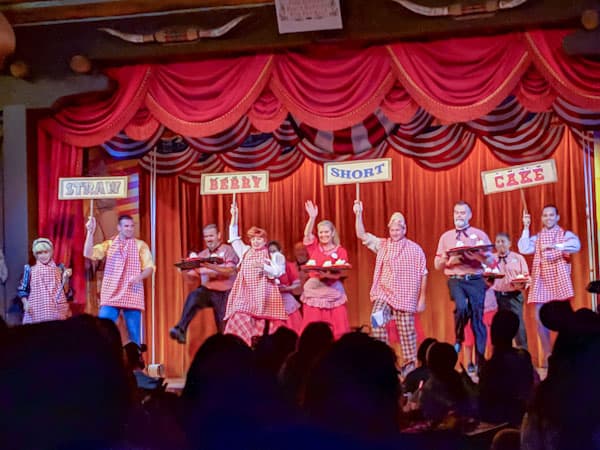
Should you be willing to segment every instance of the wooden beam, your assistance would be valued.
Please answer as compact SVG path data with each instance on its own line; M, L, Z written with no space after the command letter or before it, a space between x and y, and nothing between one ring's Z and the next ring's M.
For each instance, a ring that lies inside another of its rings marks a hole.
M224 9L230 7L254 7L258 5L274 5L273 0L137 0L98 0L94 1L84 0L75 1L57 0L30 1L14 0L4 0L0 5L0 12L4 13L10 22L14 26L44 22L54 22L89 18L110 17L129 15L135 15L182 10L194 10L198 11L210 9Z
M28 109L41 109L50 108L56 105L58 100L62 98L88 92L95 92L108 91L111 86L110 80L105 75L70 75L63 78L57 79L42 78L34 81L27 81L7 76L0 76L0 109L2 109L7 105L21 105Z
M456 20L450 17L433 18L416 15L391 0L344 0L343 17L344 29L305 33L278 34L274 5L258 6L251 10L251 16L221 38L196 40L192 42L163 44L155 43L135 44L123 41L98 29L105 27L128 33L154 33L166 27L188 27L211 28L219 26L248 11L244 9L230 9L206 12L174 12L167 15L109 19L33 26L20 26L15 29L18 44L14 58L25 61L31 66L33 76L60 77L70 74L68 63L74 55L82 55L89 58L96 67L143 63L159 63L219 57L229 57L241 54L282 51L312 46L316 44L329 44L358 48L370 45L398 41L417 40L421 41L457 37L497 34L543 27L560 26L578 27L581 13L585 8L585 0L576 0L566 3L562 0L550 0L528 3L512 10L500 11L490 17Z

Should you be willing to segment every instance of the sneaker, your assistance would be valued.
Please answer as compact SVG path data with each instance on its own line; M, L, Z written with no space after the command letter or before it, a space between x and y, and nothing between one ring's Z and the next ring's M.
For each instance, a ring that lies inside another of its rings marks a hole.
M469 363L467 367L467 373L471 375L473 375L475 374L477 370L476 366L472 363Z
M461 344L460 342L456 342L454 345L454 349L458 355L459 351L460 353L461 348Z
M174 327L170 329L169 333L170 337L178 342L178 343L183 344L187 341L186 340L185 334L181 329L177 327Z

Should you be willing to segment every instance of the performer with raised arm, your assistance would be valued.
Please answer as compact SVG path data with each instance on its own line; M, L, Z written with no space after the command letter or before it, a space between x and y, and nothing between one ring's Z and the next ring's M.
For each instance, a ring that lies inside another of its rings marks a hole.
M268 323L268 332L272 333L284 323L287 318L282 298L277 284L276 279L285 273L285 259L277 258L271 259L267 245L267 234L265 230L254 226L248 230L247 235L250 241L250 246L243 243L238 233L238 209L234 202L231 207L231 222L229 230L229 241L240 259L238 274L233 285L228 299L225 319L227 322L224 333L236 335L245 341L248 345L252 345L252 338L263 335Z
M186 299L179 322L169 332L171 338L176 340L180 343L186 343L186 330L199 309L213 307L215 322L220 333L224 332L225 324L224 320L227 303L227 298L234 282L236 274L235 268L240 260L231 246L222 242L222 236L215 224L208 224L203 229L203 238L207 247L198 254L190 254L190 257L208 259L212 256L221 259L222 263L201 262L198 268L182 271L190 279L200 281L200 286L189 293Z
M37 238L32 245L32 251L36 260L36 264L32 266L28 264L24 266L24 273L17 290L24 309L23 324L66 319L69 315L69 307L67 302L72 299L73 293L69 286L69 279L72 273L71 269L66 269L63 264L56 264L53 258L54 246L48 238Z
M285 273L279 279L278 285L284 304L285 309L288 316L284 325L299 334L302 332L302 315L300 311L301 304L296 299L293 294L300 286L299 272L295 263L286 260L279 241L270 241L268 244L269 253L271 254L271 259L276 259L285 265Z
M377 254L370 296L372 304L372 337L389 344L384 317L392 317L396 324L403 355L403 372L407 373L416 367L417 353L417 337L415 329L415 313L424 311L427 274L425 254L420 246L406 237L406 224L404 216L399 212L393 213L388 224L389 238L379 238L365 231L362 215L363 211L362 202L355 200L353 209L356 216L355 226L357 237L372 251Z
M301 299L304 304L303 311L303 328L310 323L323 321L331 325L336 339L350 331L347 309L347 296L339 274L335 271L322 273L311 271L308 279L305 283ZM309 216L304 232L303 242L308 252L310 258L306 265L325 266L334 266L336 262L348 262L347 250L342 247L334 224L328 220L323 220L317 224L318 239L314 236L313 231L318 213L318 207L310 200L305 203L305 208Z
M550 331L540 322L539 311L543 304L553 301L567 301L574 297L574 291L571 276L570 254L578 252L582 247L579 239L572 231L566 231L558 225L560 217L556 205L545 205L542 211L542 229L538 235L530 236L531 216L526 211L523 215L523 231L518 243L519 251L523 254L534 254L531 277L531 287L527 303L534 303L536 308L536 315L537 327L541 342L543 353L542 365L547 367L547 360L551 350Z
M145 309L143 280L151 276L155 269L150 249L145 242L134 237L135 225L133 218L128 215L123 215L118 218L118 234L114 237L96 245L93 244L93 238L96 227L96 220L91 216L86 225L87 233L84 245L84 257L93 260L101 260L106 258L103 281L101 288L99 317L117 321L122 310L130 341L141 347L141 314Z
M483 264L490 266L495 266L495 261L490 251L475 250L462 252L462 254L448 254L449 250L461 247L469 248L479 245L491 245L488 235L483 231L470 225L472 214L471 206L464 201L458 201L453 207L453 220L455 228L443 233L439 241L434 262L436 270L443 270L448 279L448 284L450 295L455 304L454 316L455 326L455 350L459 353L464 337L464 327L471 319L471 326L475 339L478 370L484 360L487 336L487 332L483 319L485 293L487 288L483 275Z
M495 279L492 288L495 294L498 307L498 311L507 310L514 312L519 318L519 328L515 340L517 346L527 350L527 338L523 314L523 307L524 303L523 292L527 285L529 280L529 271L527 263L522 255L511 250L511 240L508 233L501 232L496 234L495 243L497 264L500 273L504 274L504 278Z

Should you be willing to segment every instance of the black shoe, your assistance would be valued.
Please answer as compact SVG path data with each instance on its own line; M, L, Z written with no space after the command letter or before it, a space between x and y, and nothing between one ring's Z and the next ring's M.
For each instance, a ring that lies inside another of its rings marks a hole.
M170 329L169 334L172 339L177 340L178 343L183 344L186 342L186 338L185 334L181 329L177 327L174 327Z

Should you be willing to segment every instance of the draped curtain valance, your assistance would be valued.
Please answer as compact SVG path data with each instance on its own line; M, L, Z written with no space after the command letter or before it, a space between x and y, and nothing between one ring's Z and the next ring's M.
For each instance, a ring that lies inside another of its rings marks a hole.
M600 111L600 62L567 56L562 50L562 40L569 30L550 30L511 34L502 36L455 39L425 43L401 43L355 51L321 51L315 54L288 53L272 55L259 55L162 65L141 65L110 69L106 75L115 80L117 87L109 96L65 108L41 124L50 134L66 143L81 147L100 145L122 132L133 140L147 140L163 125L175 132L193 138L204 138L225 132L246 118L255 130L274 133L289 115L308 127L330 132L350 128L364 121L379 110L395 124L411 123L420 109L433 116L438 124L451 124L475 120L493 111L504 99L513 94L525 109L535 112L547 112L559 101L579 109Z

